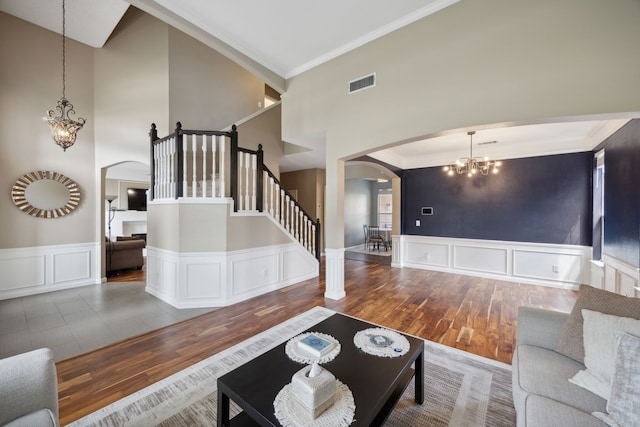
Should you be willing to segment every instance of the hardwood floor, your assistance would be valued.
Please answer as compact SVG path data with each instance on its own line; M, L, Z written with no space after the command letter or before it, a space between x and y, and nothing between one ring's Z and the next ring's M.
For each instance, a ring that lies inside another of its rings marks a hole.
M307 281L167 327L58 363L60 418L64 425L265 330L293 316L319 305L378 324L510 364L515 343L517 306L524 305L569 312L578 294L572 291L405 268L401 269L379 264L347 259L345 263L345 298L338 301L324 299L325 277L323 261L319 278ZM144 270L131 278L123 274L108 281L144 280Z

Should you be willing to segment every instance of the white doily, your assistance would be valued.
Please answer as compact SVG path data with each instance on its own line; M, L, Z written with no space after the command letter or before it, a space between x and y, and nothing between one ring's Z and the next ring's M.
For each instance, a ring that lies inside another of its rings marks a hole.
M369 328L356 333L354 337L354 344L363 351L369 354L382 357L399 357L404 355L410 350L410 344L404 336L392 330L381 328Z
M283 427L344 427L348 426L353 422L355 413L355 404L352 392L346 385L338 380L336 380L336 395L334 404L321 414L314 420L303 405L297 400L291 391L291 384L288 384L279 392L274 401L274 408L276 417Z
M336 358L341 350L341 346L337 339L329 335L318 332L309 332L298 335L292 338L286 343L285 350L286 353L289 358L294 361L305 364L310 364L317 361L319 364L326 363ZM334 348L320 358L306 351L298 345L298 341L312 334L334 343Z

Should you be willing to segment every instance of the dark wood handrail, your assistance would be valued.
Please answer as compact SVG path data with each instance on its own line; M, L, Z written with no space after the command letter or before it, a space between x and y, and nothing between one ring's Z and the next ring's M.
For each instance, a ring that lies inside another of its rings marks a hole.
M175 198L177 199L183 196L183 162L184 158L183 147L185 135L200 135L221 136L230 137L230 195L234 202L234 211L238 212L238 152L256 155L256 211L264 212L263 205L264 178L263 170L272 179L285 194L304 217L315 226L316 259L320 260L320 243L321 229L319 217L314 221L301 205L281 183L264 163L264 154L261 143L256 151L238 147L238 134L236 125L232 125L232 131L218 131L182 129L181 123L177 121L175 132L162 138L158 138L156 124L152 124L149 134L150 140L150 158L151 172L150 197L153 201L155 197L154 191L155 187L156 168L154 154L155 146L170 139L175 138L176 159L174 163L175 185Z

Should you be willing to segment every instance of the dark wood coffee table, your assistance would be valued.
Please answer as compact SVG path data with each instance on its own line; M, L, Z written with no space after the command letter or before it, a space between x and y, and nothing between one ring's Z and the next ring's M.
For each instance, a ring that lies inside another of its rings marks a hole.
M410 351L401 357L387 358L370 355L357 348L353 342L354 335L359 331L378 326L340 314L335 314L307 330L326 333L336 338L341 343L341 352L334 360L322 365L332 373L352 391L356 407L354 425L365 426L377 426L383 424L411 380L415 375L415 401L419 404L423 404L424 390L423 364L424 360L424 344L422 340L405 335L410 344ZM305 366L289 359L285 352L285 342L277 347L224 375L217 379L218 396L217 423L218 427L227 426L257 425L266 426L281 426L274 414L273 402L279 391L290 382L293 374ZM230 398L244 410L238 415L229 421Z

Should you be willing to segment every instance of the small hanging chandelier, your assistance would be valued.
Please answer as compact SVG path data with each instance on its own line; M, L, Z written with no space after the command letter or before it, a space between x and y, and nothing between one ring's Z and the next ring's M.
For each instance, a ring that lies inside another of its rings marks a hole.
M468 177L472 177L478 173L486 176L490 171L496 175L499 171L500 161L491 161L486 157L473 157L472 150L472 142L475 131L470 131L466 133L470 136L470 153L469 157L464 157L457 160L444 167L444 171L449 175L453 175L455 170L458 174L467 174Z
M66 86L65 82L66 50L66 33L65 16L66 12L65 7L65 0L62 0L62 97L57 102L55 110L47 110L47 116L42 118L49 125L53 139L64 151L75 143L76 137L76 133L82 128L86 121L85 119L81 118L74 120L69 117L70 114L76 115L73 105L65 98L65 92ZM55 116L57 110L58 115Z

